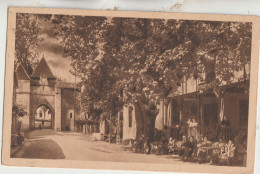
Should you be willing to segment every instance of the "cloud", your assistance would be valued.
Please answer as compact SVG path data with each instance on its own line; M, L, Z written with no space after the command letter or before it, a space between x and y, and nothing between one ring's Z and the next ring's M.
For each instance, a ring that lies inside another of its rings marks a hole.
M55 25L50 22L42 21L42 25L43 29L41 33L41 38L45 39L44 40L39 46L38 48L39 56L40 54L39 59L41 58L43 54L46 60L49 65L51 70L56 77L60 78L65 81L74 83L74 77L69 71L72 69L70 60L63 57L62 56L64 52L64 50L60 42L53 34L55 31Z
M50 65L51 66L55 68L66 68L66 66L65 62L61 60L62 61L54 60L49 60L48 62Z
M44 40L39 46L39 50L40 52L44 52L46 51L51 52L57 54L63 54L64 52L64 50L62 46L59 42L59 40L48 37L47 35L43 35L42 37Z
M42 34L46 34L48 37L53 38L57 38L57 34L60 27L61 26L56 25L51 22L51 20L46 20L43 18L39 20L41 20L41 26L42 28L41 32Z

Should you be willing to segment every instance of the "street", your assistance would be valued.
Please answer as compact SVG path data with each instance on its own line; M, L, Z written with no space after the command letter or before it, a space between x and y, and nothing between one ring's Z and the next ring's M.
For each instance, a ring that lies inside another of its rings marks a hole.
M221 169L230 170L228 171L234 170L234 167L226 166L220 166L205 164L201 164L189 162L184 162L179 160L178 156L168 155L162 155L160 156L152 154L147 155L133 152L125 150L121 144L111 144L107 142L101 141L93 141L91 135L84 134L80 133L68 132L56 132L50 129L43 129L41 130L36 130L28 132L25 135L26 140L23 146L14 154L13 158L19 158L42 159L50 159L92 161L119 162L146 163L168 164L172 164L179 168L184 168L188 167L191 169L195 169L199 170L203 167L207 167L207 171L217 171Z
M74 160L97 161L102 161L125 162L130 162L153 163L183 163L177 158L173 156L167 155L159 156L152 154L149 155L136 153L124 150L123 146L119 144L111 144L107 142L101 141L92 141L91 135L81 134L82 133L62 132L55 132L49 129L44 129L38 130L31 131L25 134L26 141L19 151L12 157L17 158L24 158L47 159L59 159Z
M125 150L121 144L111 144L107 142L101 141L93 141L91 135L84 134L80 133L70 132L56 132L50 129L43 129L41 130L36 130L28 132L25 135L26 140L23 146L14 154L13 158L20 158L43 159L60 159L71 160L94 161L123 162L153 163L172 164L185 165L185 164L197 166L214 166L207 164L201 164L189 162L181 162L177 156L169 155L164 155L146 154L136 153L129 151Z

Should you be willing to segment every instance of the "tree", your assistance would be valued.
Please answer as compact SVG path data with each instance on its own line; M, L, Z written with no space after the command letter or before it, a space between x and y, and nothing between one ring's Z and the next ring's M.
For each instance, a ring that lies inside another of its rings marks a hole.
M63 29L60 35L62 38L62 44L66 50L65 57L69 57L72 61L72 64L76 69L84 87L82 100L86 108L93 108L112 113L117 112L119 108L126 104L133 104L141 108L142 114L139 120L143 120L140 132L147 136L152 135L155 118L158 112L156 106L159 101L167 96L170 91L176 92L179 85L182 81L184 76L187 78L192 77L196 79L203 79L215 86L221 85L223 81L230 82L234 75L234 71L240 70L242 65L248 64L250 59L251 39L251 23L228 22L175 20L132 18L110 18L69 16L62 20ZM205 79L205 73L211 75Z
M43 40L44 39L40 37L41 33L41 24L37 15L30 14L24 13L18 13L16 17L16 21L15 42L15 65L19 63L21 63L24 67L30 76L32 74L33 70L34 67L37 62L38 52L37 53L37 48L39 45Z
M20 118L27 114L26 110L25 112L25 107L23 105L13 104L12 109L12 132L14 129L15 133L20 134L21 128L21 126L22 122L18 120L20 119L18 118Z
M12 109L12 117L17 118L15 119L20 119L18 118L22 117L28 113L25 111L25 107L23 105L13 104Z

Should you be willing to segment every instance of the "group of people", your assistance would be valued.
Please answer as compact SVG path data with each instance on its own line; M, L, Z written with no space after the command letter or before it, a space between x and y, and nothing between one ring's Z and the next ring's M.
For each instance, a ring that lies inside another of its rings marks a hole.
M171 137L167 138L166 134L162 134L152 141L149 138L142 135L135 140L130 141L130 149L135 152L140 153L144 153L148 154L152 153L157 155L172 154L178 155L180 160L184 161L197 162L202 163L221 164L232 165L232 160L234 159L236 146L235 146L233 141L231 140L225 143L221 138L213 139L209 139L213 141L208 140L207 136L203 137L195 131L191 130L188 134L185 134L189 136L183 136L177 140L176 140ZM197 126L197 124L194 120L190 120L190 127L193 128ZM224 119L228 125L229 122Z
M219 141L213 143L209 141L208 141L207 137L204 137L198 140L196 140L192 135L188 138L184 135L181 142L178 146L177 143L172 137L169 138L168 147L168 153L171 154L177 154L182 161L196 161L200 163L205 163L209 162L212 164L223 164L232 165L232 161L234 157L235 153L236 146L234 144L232 140L229 140L228 143L224 143L222 139L219 139Z

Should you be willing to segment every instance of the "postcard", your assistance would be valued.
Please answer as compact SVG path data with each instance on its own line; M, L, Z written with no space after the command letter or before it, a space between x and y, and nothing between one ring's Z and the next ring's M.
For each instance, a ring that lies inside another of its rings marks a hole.
M256 123L259 46L259 18L255 16L172 13L121 11L112 11L14 7L10 7L8 13L8 23L5 84L2 161L3 165L16 166L62 168L99 169L122 170L215 173L254 173Z

